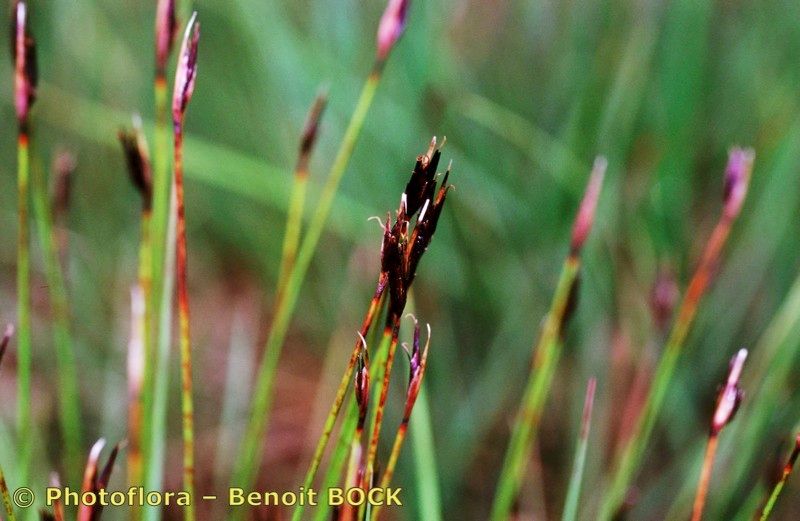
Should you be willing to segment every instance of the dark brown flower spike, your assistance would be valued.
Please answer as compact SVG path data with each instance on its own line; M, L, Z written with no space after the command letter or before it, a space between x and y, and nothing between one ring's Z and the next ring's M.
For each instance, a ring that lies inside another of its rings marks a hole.
M401 198L400 204L394 224L390 226L388 218L385 228L382 249L382 271L387 274L390 293L390 306L387 320L396 321L401 316L405 306L408 290L415 277L417 267L435 232L440 214L450 187L447 182L451 168L449 166L437 188L437 169L441 154L441 146L437 148L435 136L426 154L418 157L411 177ZM417 217L412 225L412 220Z
M26 125L30 108L35 100L38 77L35 42L27 27L27 9L26 2L16 2L12 23L12 47L15 66L14 86L16 115L20 126L23 130Z
M198 13L194 12L187 25L179 54L173 96L173 121L176 126L181 124L186 108L194 90L197 68L197 55L200 32L200 24L196 21Z
M385 10L380 21L377 33L377 58L379 62L385 61L395 44L400 38L405 30L410 0L389 0Z
M156 11L155 33L156 43L156 76L163 78L166 73L167 64L174 44L177 27L175 0L158 0Z
M97 493L108 486L111 472L112 471L120 448L119 444L115 445L111 452L105 465L101 471L98 468L100 455L105 445L105 440L101 438L93 445L89 455L82 485L82 493ZM98 503L91 505L81 503L78 509L76 521L98 521L102 512L102 505Z
M8 324L5 329L2 339L0 339L0 362L2 362L3 357L10 341L10 340L14 333L14 327L12 324Z
M118 138L124 151L128 172L132 183L142 196L144 210L150 210L152 202L152 175L149 151L146 139L141 127L141 119L137 116L133 116L133 130L119 129Z

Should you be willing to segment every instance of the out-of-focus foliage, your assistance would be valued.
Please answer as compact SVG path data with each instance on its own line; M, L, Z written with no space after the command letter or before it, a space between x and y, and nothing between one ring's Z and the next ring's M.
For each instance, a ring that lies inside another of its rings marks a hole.
M660 266L670 266L683 290L721 206L722 176L728 146L741 143L757 150L752 189L720 268L719 277L700 310L636 488L635 520L683 516L689 507L715 394L731 354L740 347L754 348L798 274L800 195L800 3L788 1L472 1L446 0L413 2L407 32L390 61L306 284L280 368L278 391L261 486L295 487L335 381L339 377L377 273L380 229L366 218L394 209L414 160L434 134L448 137L443 157L453 159L453 192L415 286L417 314L434 328L426 384L445 519L485 517L536 336L568 245L569 229L594 155L603 153L610 163L594 232L587 246L578 309L566 337L565 350L520 504L523 511L561 515L586 380L598 377L595 425L589 445L582 508L587 520L599 501L631 389L646 382L664 341L650 317L649 297ZM306 111L320 83L329 83L330 105L312 163L312 206L374 55L374 36L383 1L216 1L195 1L203 26L198 77L191 111L186 120L187 213L196 369L200 492L222 483L241 425L241 412L272 306L293 162ZM75 152L78 163L69 218L68 280L88 439L124 437L125 364L129 288L135 277L139 201L127 178L115 134L135 110L152 122L153 2L47 0L31 2L31 27L38 40L41 88L32 115L35 154L46 168L59 146ZM736 453L741 440L723 437L709 499L709 519L748 519L767 486L800 418L796 357L791 357L774 410L747 410L735 420L742 436L748 422L764 421L766 428L747 454ZM37 471L44 479L57 449L54 367L40 249L34 246L34 416L41 433ZM0 213L0 320L14 317L15 154L10 60L1 61ZM0 367L0 454L8 476L13 474L14 391L14 363ZM407 488L408 505L397 518L420 519L413 447L407 447L394 482ZM791 480L774 518L795 519L800 480ZM179 423L170 422L172 461L178 462ZM178 487L177 465L168 465L167 486ZM235 365L234 386L225 386L227 361ZM738 458L752 458L739 474L728 471ZM800 334L788 335L791 352L800 347ZM398 403L387 421L397 421Z

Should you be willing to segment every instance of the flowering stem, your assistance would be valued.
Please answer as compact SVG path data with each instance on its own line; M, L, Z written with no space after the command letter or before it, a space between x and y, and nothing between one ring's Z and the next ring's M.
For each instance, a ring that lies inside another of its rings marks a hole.
M596 385L596 378L592 378L588 381L582 417L580 433L576 449L574 462L565 502L565 507L562 516L562 521L573 521L577 518L581 487L585 465L592 415Z
M679 357L701 301L716 271L719 259L741 205L744 196L743 192L734 194L739 197L731 201L737 203L736 211L730 211L731 205L727 200L723 213L713 231L704 251L699 265L690 282L656 371L644 405L635 425L630 441L625 445L612 476L611 485L602 504L599 519L605 521L611 519L622 502L632 479L640 464L665 398ZM731 154L728 170L730 170L734 159L734 154L751 154L745 160L745 164L740 167L742 171L739 191L746 189L752 167L752 154L744 151L734 150Z
M287 277L285 291L277 302L273 321L264 350L264 355L258 371L252 407L232 479L232 485L247 489L252 488L261 458L263 441L272 400L273 382L278 362L290 321L295 308L301 287L323 231L341 180L345 172L380 81L380 68L375 68L366 81L323 190L314 215L298 251L296 262ZM233 513L234 518L242 515Z
M31 454L31 358L30 275L29 242L29 222L28 218L29 208L29 139L25 129L21 127L18 139L18 237L17 284L18 370L18 407L17 412L19 448L19 483L24 486L28 484L28 476Z
M763 509L759 518L760 521L767 521L770 516L779 497L782 491L785 486L797 460L800 455L800 436L799 434L795 441L795 445L789 458L783 469L781 477L774 487Z

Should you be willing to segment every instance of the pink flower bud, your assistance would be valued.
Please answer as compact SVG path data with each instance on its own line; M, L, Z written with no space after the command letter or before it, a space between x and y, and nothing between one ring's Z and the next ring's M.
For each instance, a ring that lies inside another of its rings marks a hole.
M380 21L377 34L377 57L379 61L385 61L393 47L402 35L405 29L410 0L389 0L389 1Z
M577 215L575 219L572 232L571 251L575 254L579 252L588 236L593 224L596 209L604 177L607 167L607 161L603 156L598 156L595 160L587 187Z
M177 23L175 11L175 0L158 0L156 11L156 25L155 29L156 45L156 71L159 76L163 76L165 72L169 58L174 42L177 29Z
M182 122L186 107L190 100L194 90L197 68L197 54L200 31L199 22L196 22L197 15L195 11L187 24L178 59L173 96L173 121L177 124Z
M737 216L741 209L747 192L754 159L754 152L750 149L733 148L730 152L728 162L725 173L724 192L724 212L727 217L732 218Z
M35 47L35 42L27 30L27 8L25 2L18 2L15 7L13 29L13 46L15 65L14 90L14 100L17 118L21 126L26 123L30 108L35 99L35 92L37 80L37 69Z
M712 434L716 434L724 428L733 418L737 410L742 398L742 392L738 384L742 372L743 366L748 354L747 349L740 349L731 361L730 367L726 383L719 395L715 412L713 417L711 430Z

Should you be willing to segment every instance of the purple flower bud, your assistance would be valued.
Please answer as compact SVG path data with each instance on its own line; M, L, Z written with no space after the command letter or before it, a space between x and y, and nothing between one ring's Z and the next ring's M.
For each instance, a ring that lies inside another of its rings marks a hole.
M405 29L410 0L389 0L385 10L380 21L377 33L377 57L378 61L382 62L386 60L393 47L402 35Z
M743 366L748 354L747 349L740 349L731 361L730 367L725 385L721 391L718 397L716 409L713 417L711 431L714 435L718 433L732 420L741 402L743 394L738 384L742 372Z
M156 11L155 33L156 41L156 69L157 75L163 77L165 73L167 65L175 39L177 28L177 23L175 11L175 0L158 0Z
M361 340L362 351L358 354L357 365L354 377L354 389L356 401L359 408L359 425L363 427L363 424L366 417L369 399L369 385L370 381L366 359L366 342L362 335Z
M571 247L572 254L577 254L581 249L593 225L597 204L607 166L607 161L604 157L600 156L595 159L590 178L573 225Z
M194 90L197 68L197 55L200 32L199 22L196 22L197 15L195 11L187 24L178 59L173 96L173 120L177 125L182 122L186 107L190 100Z
M724 190L724 213L726 217L731 218L736 217L740 211L746 195L748 187L755 155L751 149L733 148L729 153L729 158L725 173Z
M123 148L127 164L129 175L134 185L141 195L143 200L143 206L145 210L149 210L151 206L152 196L152 179L149 152L145 136L141 128L141 120L136 115L134 118L134 130L128 131L123 129L118 132L118 138Z
M420 335L420 330L418 322L414 318L415 324L414 335L412 349L409 355L409 382L403 419L404 423L408 421L419 393L427 364L427 359L431 333L430 325L427 325L428 335L424 349L420 351L419 341Z
M14 100L17 118L21 126L26 124L30 108L35 99L35 93L38 76L35 47L35 43L27 28L27 8L25 2L18 2L15 7L13 25L13 52L15 65L14 88Z

